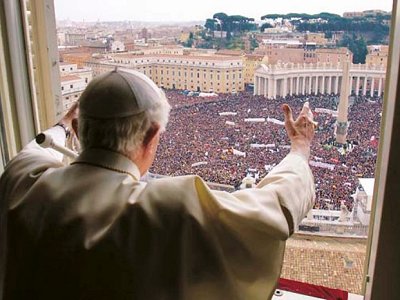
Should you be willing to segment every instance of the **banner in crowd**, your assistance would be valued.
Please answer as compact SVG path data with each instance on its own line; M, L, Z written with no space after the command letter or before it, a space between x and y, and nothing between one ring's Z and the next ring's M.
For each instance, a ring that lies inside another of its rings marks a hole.
M223 150L223 153L231 154L243 157L246 157L246 153L235 149L231 147L232 148L230 148Z
M247 122L265 122L265 118L245 118L244 121Z
M269 118L268 116L267 121L268 122L269 122L279 125L284 125L284 122L274 118Z
M202 165L206 165L209 163L205 161L200 161L202 162L197 162L192 164L191 167L197 167Z
M274 148L277 146L274 144L263 144L254 143L250 144L250 147L253 148Z
M325 163L318 161L310 161L309 163L311 166L318 167L331 170L332 171L334 170L335 166L335 165L327 163Z
M254 143L250 144L250 147L253 148L264 148L267 146L265 144L261 144Z
M235 126L235 122L230 121L226 121L225 124L231 126Z
M199 95L199 97L216 97L219 95L215 93L210 93L200 92Z
M246 153L235 149L233 149L233 154L238 156L245 157L246 157Z
M219 116L236 116L237 114L237 112L221 112L220 111Z
M324 113L332 115L333 117L337 117L338 116L338 112L337 111L323 108L315 108L314 112L315 111L317 113Z

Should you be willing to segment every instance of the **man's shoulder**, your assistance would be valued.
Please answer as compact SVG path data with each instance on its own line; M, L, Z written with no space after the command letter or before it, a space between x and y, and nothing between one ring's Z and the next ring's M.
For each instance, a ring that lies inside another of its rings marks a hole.
M167 207L172 208L191 208L199 206L200 198L213 197L212 192L201 178L196 175L184 175L186 176L168 177L162 178L150 181L141 193L139 202L148 202L152 205L159 206L165 208Z
M146 187L146 192L153 193L151 194L160 193L157 195L164 196L176 195L174 196L196 193L198 189L203 189L208 190L207 186L203 179L197 175L185 175L183 176L167 177L161 178L154 180L149 181Z

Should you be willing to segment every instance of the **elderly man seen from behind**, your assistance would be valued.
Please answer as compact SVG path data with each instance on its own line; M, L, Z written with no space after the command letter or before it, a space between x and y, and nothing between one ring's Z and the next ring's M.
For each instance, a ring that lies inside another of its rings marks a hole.
M162 91L146 76L136 71L119 69L94 78L79 100L79 114L75 107L55 126L45 132L60 144L65 144L66 133L77 126L82 152L70 165L63 165L61 154L51 149L43 149L34 141L27 145L8 165L0 181L1 198L7 207L7 249L3 287L4 299L208 299L268 299L272 297L282 266L285 242L311 208L314 200L314 183L308 160L314 129L311 111L306 103L297 119L293 120L290 107L283 105L286 129L291 142L291 151L256 187L230 193L210 190L201 178L195 175L158 179L147 183L140 181L153 162L160 136L166 126L170 107Z

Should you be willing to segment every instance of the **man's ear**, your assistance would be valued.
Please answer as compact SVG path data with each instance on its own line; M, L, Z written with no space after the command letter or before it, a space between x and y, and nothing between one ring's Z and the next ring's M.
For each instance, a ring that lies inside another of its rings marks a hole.
M146 133L143 141L143 145L146 147L151 144L154 139L156 136L160 128L160 127L158 124L154 123L152 123L150 127Z

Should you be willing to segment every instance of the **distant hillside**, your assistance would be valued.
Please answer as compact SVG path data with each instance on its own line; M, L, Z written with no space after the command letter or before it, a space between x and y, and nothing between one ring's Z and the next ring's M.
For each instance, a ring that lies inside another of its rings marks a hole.
M386 15L380 14L361 17L348 18L344 18L338 15L324 12L323 13L311 15L309 14L297 14L293 13L285 14L267 14L261 17L262 21L269 19L274 20L281 19L290 22L298 32L324 32L327 37L331 36L333 32L343 32L348 35L355 35L360 38L361 37L365 40L367 44L387 44L389 36L389 27L391 15Z

